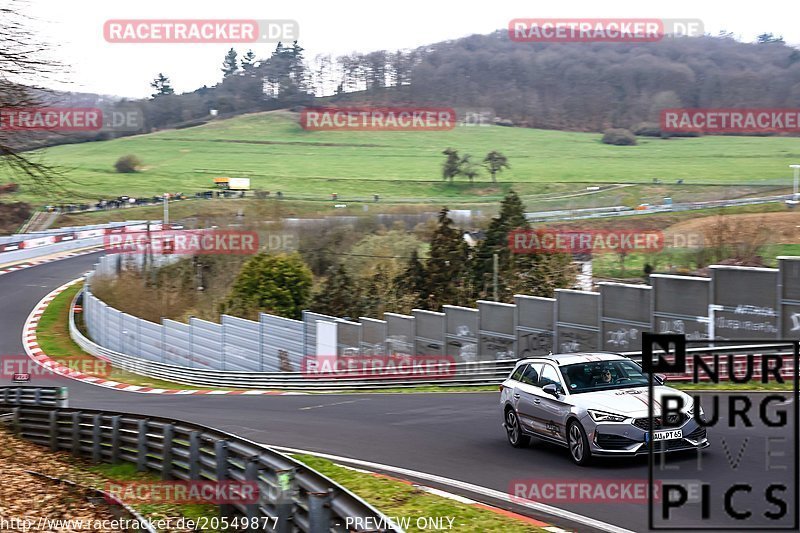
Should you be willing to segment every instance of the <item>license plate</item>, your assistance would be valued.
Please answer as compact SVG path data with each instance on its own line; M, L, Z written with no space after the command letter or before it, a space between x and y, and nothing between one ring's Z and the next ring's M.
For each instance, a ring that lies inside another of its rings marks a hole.
M653 441L659 441L679 439L683 437L681 429L672 430L656 431L652 433Z

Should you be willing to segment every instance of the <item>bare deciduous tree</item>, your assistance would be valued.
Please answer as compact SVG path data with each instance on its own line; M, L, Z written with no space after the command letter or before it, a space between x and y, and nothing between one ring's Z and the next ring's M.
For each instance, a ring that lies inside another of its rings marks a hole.
M61 66L46 57L47 46L41 44L32 29L33 19L22 12L27 4L27 0L9 0L7 5L0 7L0 92L0 111L9 109L42 106L42 98L50 92L40 86L42 80L51 79L61 70ZM0 126L0 164L5 167L5 172L13 182L25 182L31 190L53 192L54 188L61 189L61 171L45 163L37 156L24 151L32 137L30 133Z

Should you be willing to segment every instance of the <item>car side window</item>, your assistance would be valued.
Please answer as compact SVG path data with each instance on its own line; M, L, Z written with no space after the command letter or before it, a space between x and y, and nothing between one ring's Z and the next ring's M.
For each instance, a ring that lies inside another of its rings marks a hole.
M528 365L523 364L516 367L516 368L511 375L510 378L511 379L516 381L520 381L523 374L523 373L528 366Z
M563 389L563 386L559 377L558 373L554 367L550 365L544 365L539 380L539 386L543 387L549 384L556 384Z
M535 386L539 386L539 372L541 368L542 364L529 364L523 374L520 380L523 383Z

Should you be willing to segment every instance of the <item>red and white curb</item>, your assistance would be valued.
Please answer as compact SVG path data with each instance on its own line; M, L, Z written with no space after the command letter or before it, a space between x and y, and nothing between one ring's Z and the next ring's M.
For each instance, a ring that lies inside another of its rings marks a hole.
M16 271L51 262L94 253L103 249L102 248L94 248L77 252L68 252L40 259L35 259L16 264L8 267L0 268L0 275L7 274Z
M39 302L27 317L23 329L22 341L26 353L32 360L56 374L72 379L98 386L129 392L152 394L185 395L296 395L304 393L266 390L246 390L164 389L141 386L109 380L86 374L66 366L54 360L44 353L38 343L36 331L40 319L48 305L61 293L68 288L84 279L82 277L65 284L52 291Z

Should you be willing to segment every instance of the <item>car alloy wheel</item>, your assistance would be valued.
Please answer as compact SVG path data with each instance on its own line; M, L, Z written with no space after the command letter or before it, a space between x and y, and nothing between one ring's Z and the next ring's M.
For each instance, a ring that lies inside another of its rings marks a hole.
M568 445L570 453L574 462L579 465L584 465L588 464L591 458L590 450L588 448L588 440L581 426L578 422L574 421L570 424L568 431Z
M530 442L530 438L522 433L518 418L516 412L512 409L508 409L506 413L505 424L507 435L509 442L513 447L521 448L527 446Z

